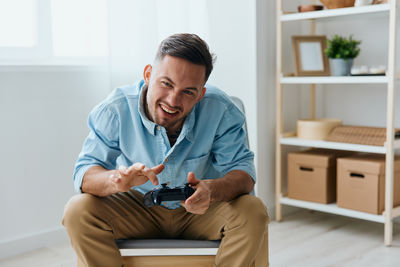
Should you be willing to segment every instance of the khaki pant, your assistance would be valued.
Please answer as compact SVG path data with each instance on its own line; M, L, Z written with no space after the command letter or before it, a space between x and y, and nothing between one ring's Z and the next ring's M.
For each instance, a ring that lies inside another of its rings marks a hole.
M142 200L143 196L134 190L124 193L120 193L105 197L98 197L88 194L82 194L72 197L65 207L63 223L67 230L72 246L78 255L78 266L110 267L115 266L122 267L122 258L114 240L132 238L175 238L215 240L222 239L215 261L216 266L238 267L253 266L259 267L268 265L268 251L263 244L267 244L264 239L267 235L269 218L266 209L261 200L256 197L248 195L243 195L232 201L212 203L205 215L197 215L186 212L182 207L172 211L160 206L148 208L144 206ZM258 263L260 259L264 259L262 263ZM257 264L254 263L257 256Z

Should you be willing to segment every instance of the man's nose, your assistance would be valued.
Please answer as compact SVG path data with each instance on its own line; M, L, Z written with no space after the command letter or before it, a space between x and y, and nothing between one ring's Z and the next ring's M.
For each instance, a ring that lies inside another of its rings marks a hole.
M181 101L179 92L178 92L174 90L170 90L170 91L167 98L168 103L172 108L181 106L180 105L180 101Z

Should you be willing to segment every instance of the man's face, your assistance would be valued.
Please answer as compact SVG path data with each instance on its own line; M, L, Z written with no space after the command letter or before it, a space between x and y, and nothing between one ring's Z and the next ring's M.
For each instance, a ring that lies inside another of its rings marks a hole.
M185 119L197 102L201 100L205 92L205 66L193 64L187 60L167 55L153 67L151 65L147 65L144 70L144 79L148 87L146 98L146 109L147 115L153 122L166 128L168 132L180 130Z

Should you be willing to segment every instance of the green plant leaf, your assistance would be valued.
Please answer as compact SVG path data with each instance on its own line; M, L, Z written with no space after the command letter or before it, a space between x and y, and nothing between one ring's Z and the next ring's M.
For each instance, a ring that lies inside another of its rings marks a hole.
M358 47L362 41L354 40L352 35L348 38L337 35L335 35L331 38L327 40L327 47L324 51L325 54L330 58L342 58L346 60L348 59L352 59L358 56L360 52L360 48Z

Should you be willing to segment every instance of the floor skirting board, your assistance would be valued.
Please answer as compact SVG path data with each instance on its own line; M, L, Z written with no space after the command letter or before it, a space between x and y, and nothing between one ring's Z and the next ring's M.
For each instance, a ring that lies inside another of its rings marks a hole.
M4 240L0 240L0 259L8 257L29 251L61 242L64 242L68 240L68 237L64 228L61 226L52 229L48 229L40 232L24 236L13 239Z
M302 210L303 209L295 207L289 206L284 206L283 211L283 217L291 215ZM275 220L275 214L276 209L275 206L270 206L272 207L268 207L268 214L270 218L270 220Z

